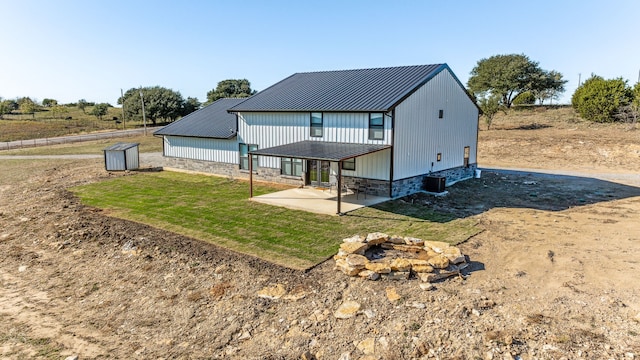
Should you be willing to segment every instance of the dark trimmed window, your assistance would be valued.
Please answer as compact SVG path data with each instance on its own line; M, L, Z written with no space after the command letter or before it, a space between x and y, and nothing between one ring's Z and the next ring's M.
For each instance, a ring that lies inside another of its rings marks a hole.
M382 113L369 113L369 140L384 140L384 117Z
M439 110L439 116L438 114L439 119L442 119L444 116L444 112L443 110Z
M258 149L258 145L250 144L245 144L241 143L239 146L240 165L240 169L249 170L249 156L248 151L253 151ZM255 170L258 168L258 155L252 155L252 169Z
M313 137L322 137L323 135L323 113L319 112L312 112L310 115L310 136Z
M437 153L437 160L439 163L442 159L442 153Z
M350 158L352 159L344 160L342 163L342 169L345 170L356 170L356 165L355 158Z
M281 158L281 175L297 176L301 176L303 172L303 163L302 159L292 158Z

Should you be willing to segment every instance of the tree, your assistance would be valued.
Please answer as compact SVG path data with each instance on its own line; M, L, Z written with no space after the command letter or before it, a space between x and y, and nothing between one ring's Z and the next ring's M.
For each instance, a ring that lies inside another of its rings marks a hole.
M83 114L86 114L86 110L85 110L88 105L87 101L85 99L81 99L77 101L77 106L81 111L82 109Z
M107 114L109 108L109 104L105 103L101 103L94 105L90 113L90 115L95 115L99 120L103 120L103 116Z
M197 98L188 97L185 102L184 101L183 108L181 114L181 116L185 116L201 108L201 104Z
M482 115L487 125L487 130L490 130L491 125L494 117L498 112L503 109L503 105L499 102L501 101L500 96L495 94L489 96L483 97L479 99L478 104L481 109L483 113Z
M65 114L69 112L69 109L65 106L60 105L56 105L51 108L51 110L50 110L54 118L63 118Z
M534 87L531 92L539 102L541 106L547 98L550 102L559 98L559 97L565 90L564 86L568 80L564 80L562 74L556 71L547 71L543 70L539 75L539 79L534 83Z
M58 104L57 100L46 98L42 100L42 105L45 107L49 107L49 108L54 106L58 105Z
M546 90L549 85L543 82L546 71L541 69L537 62L531 61L528 57L523 54L511 54L507 55L495 55L487 59L481 59L472 70L467 86L470 92L475 94L479 98L486 94L499 96L501 105L510 108L514 99L524 92ZM554 71L547 74L560 74Z
M589 121L598 122L612 122L616 120L615 116L621 108L628 105L634 100L633 91L622 78L612 79L607 80L592 73L592 76L576 89L572 97L572 105L582 118Z
M220 81L215 89L213 89L207 93L207 102L204 104L207 105L221 98L243 98L248 97L256 93L256 90L251 90L250 83L247 79L229 79Z
M147 117L155 126L158 119L173 120L177 119L182 114L184 107L184 99L180 93L160 86L153 86L155 87L135 88L130 89L118 100L118 104L123 104L128 118L142 118L142 109L140 92L144 101L146 119Z
M31 114L34 119L35 117L35 112L38 111L38 106L31 98L27 97L22 97L17 100L20 112L23 114Z

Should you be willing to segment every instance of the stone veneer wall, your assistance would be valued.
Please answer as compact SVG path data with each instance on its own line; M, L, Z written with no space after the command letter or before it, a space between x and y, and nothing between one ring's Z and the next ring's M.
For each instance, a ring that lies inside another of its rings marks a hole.
M460 167L431 173L394 181L393 184L393 197L402 197L423 190L423 181L425 177L430 176L446 177L446 187L456 182L474 177L477 164L472 164L467 167Z
M207 173L224 176L232 178L236 178L249 179L249 174L248 170L240 170L238 164L225 163L190 159L171 157L164 157L164 167ZM288 184L298 186L303 184L302 178L293 176L284 176L280 174L280 169L267 168L261 167L254 171L254 180L264 181Z

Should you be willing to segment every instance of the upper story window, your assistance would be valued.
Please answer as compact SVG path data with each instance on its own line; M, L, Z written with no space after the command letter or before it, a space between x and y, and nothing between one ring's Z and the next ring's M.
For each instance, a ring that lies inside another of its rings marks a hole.
M250 144L245 144L241 143L239 146L240 165L240 169L249 170L249 156L248 151L253 151L258 149L258 145ZM252 169L253 171L257 170L258 166L258 155L252 155Z
M323 135L323 113L319 112L312 112L310 115L310 136L313 137L322 137Z
M384 140L384 118L383 113L369 113L369 140Z

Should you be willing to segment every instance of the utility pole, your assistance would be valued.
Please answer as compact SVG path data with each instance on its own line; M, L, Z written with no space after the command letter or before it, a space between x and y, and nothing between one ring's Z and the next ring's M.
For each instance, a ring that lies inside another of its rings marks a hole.
M123 90L121 87L121 91L122 107L122 116L123 130L125 130L126 126L125 116L124 103L124 99Z
M581 73L577 74L579 75L578 87L580 87L581 83Z
M147 136L146 121L145 109L143 95L142 89L140 86L140 94L142 106L143 122L144 132L144 136Z

